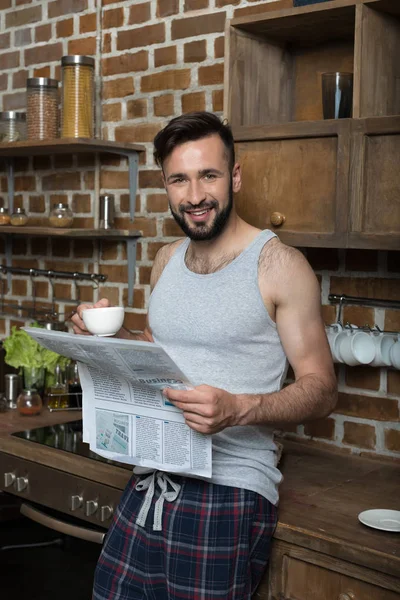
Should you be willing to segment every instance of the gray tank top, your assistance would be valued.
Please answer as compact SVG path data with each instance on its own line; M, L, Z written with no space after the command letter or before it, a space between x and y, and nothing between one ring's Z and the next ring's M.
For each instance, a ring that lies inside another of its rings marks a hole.
M210 274L198 274L189 270L184 261L190 240L186 239L177 249L166 266L150 297L149 308L149 322L155 342L164 348L194 385L206 384L235 393L253 394L275 392L281 389L287 370L287 361L275 324L270 317L263 302L258 283L258 264L261 251L265 244L276 235L267 229L261 232L245 250L223 269ZM278 487L282 477L277 467L277 448L273 440L273 429L267 425L230 427L213 436L212 483L250 489L260 494L276 505L278 501Z

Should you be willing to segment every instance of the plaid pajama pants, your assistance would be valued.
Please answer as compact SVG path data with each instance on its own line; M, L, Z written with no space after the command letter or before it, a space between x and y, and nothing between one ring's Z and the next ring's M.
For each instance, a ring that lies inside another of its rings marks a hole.
M277 509L266 499L254 492L237 488L213 484L200 480L172 475L171 478L181 486L177 499L164 503L161 519L162 531L155 531L153 527L154 509L161 492L156 488L143 526L137 525L136 521L144 499L144 493L134 488L139 480L133 476L122 497L109 530L95 571L93 600L249 600L260 580L269 558L270 544L277 520Z

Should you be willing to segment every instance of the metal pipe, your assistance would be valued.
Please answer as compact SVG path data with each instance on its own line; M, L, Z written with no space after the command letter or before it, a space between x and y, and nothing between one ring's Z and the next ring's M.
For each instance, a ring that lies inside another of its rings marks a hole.
M43 276L50 278L70 278L76 280L87 280L96 282L99 281L103 282L107 280L108 276L107 275L92 273L93 274L86 273L39 269L4 266L0 266L0 272L24 275L28 275L32 277Z
M376 307L389 308L400 309L400 301L391 300L385 299L380 299L360 297L350 296L344 295L330 294L328 297L328 301L334 304L363 305L371 307Z

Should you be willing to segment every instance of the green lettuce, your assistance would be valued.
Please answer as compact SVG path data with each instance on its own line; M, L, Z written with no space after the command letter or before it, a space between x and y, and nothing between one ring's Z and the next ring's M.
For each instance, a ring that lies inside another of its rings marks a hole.
M5 362L9 365L15 368L28 367L44 367L49 373L54 374L56 365L60 365L61 369L65 370L66 366L70 363L70 359L60 355L43 347L23 330L13 326L11 331L11 335L3 341L3 346L5 350ZM31 326L40 327L36 323Z

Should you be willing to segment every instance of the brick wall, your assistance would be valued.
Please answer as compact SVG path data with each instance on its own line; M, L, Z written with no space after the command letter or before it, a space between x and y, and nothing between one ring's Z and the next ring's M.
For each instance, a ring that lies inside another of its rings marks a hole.
M60 77L59 61L63 54L94 54L101 76L99 91L102 119L97 128L104 138L142 143L147 151L141 156L135 227L143 230L143 240L139 243L134 308L127 311L127 325L133 329L143 328L149 292L150 269L156 252L162 244L176 239L181 233L170 216L159 172L152 159L152 139L170 118L183 112L205 109L222 114L223 97L224 27L226 18L269 10L274 4L249 0L53 0L0 0L0 109L23 109L26 76ZM341 396L336 412L327 419L301 426L289 434L307 437L358 452L400 456L399 410L400 390L400 371L342 366L337 370ZM44 223L50 206L56 200L68 201L76 213L76 227L88 227L94 224L94 197L101 192L110 192L116 195L117 227L129 226L127 163L115 157L104 157L100 166L93 156L57 156L18 160L16 164L16 205L25 205L34 224ZM71 297L91 301L100 295L109 297L113 303L127 303L127 266L124 246L116 243L103 244L100 248L92 242L59 240L27 239L19 238L13 246L13 264L21 266L104 272L109 276L107 284L96 291L89 285L81 285L79 291L67 281L55 284L56 309L67 314L73 305L64 300ZM336 308L327 304L328 291L400 299L400 253L304 249L321 281L325 323L335 321ZM400 330L400 311L354 307L347 307L343 318L355 324L377 324L391 330ZM6 300L28 304L32 294L32 283L29 278L15 277ZM51 307L51 292L47 280L39 280L36 287L39 303ZM21 312L0 318L0 334L4 337L13 323L22 324ZM7 203L7 183L3 172L0 178L0 194Z

